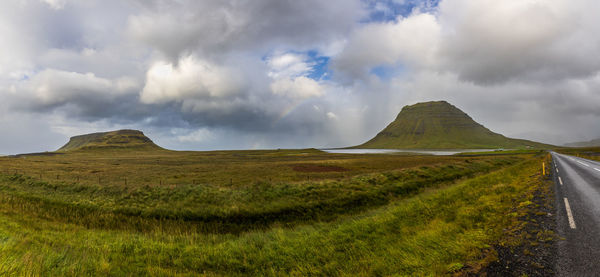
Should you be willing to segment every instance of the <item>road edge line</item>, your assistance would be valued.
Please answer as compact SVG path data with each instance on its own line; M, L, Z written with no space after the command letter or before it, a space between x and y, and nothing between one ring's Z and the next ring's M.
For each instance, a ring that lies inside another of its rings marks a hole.
M569 203L567 198L564 198L565 206L568 218L569 224L571 228L572 229L576 229L576 227L572 213Z

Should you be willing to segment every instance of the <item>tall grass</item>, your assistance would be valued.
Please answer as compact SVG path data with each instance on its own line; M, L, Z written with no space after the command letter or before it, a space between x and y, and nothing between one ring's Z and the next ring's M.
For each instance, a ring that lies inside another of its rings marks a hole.
M489 157L413 156L404 154L382 155L365 155L331 154L312 149L298 150L230 151L196 152L156 151L89 151L64 154L48 153L41 155L10 157L0 157L0 173L7 175L20 174L52 184L71 183L93 186L117 186L131 188L140 187L196 185L206 185L224 187L242 187L261 182L273 183L310 182L325 180L341 180L358 175L425 166L432 166L468 161L485 160Z
M444 165L361 175L341 181L335 180L293 183L270 183L262 182L243 187L228 187L205 185L186 185L174 187L158 186L135 187L91 185L67 183L49 183L20 175L0 176L0 205L13 210L59 221L80 224L90 228L128 229L149 231L155 229L182 229L198 232L236 232L267 227L276 223L288 225L313 221L331 221L339 215L359 212L368 208L384 205L395 199L415 194L427 188L435 187L512 164L521 159L512 157L493 158L468 162L456 162Z
M331 222L320 222L288 228L283 226L237 234L207 234L192 232L136 232L129 230L88 228L79 224L64 223L37 211L25 212L27 208L12 209L6 205L0 205L0 272L15 275L152 275L156 276L171 275L191 276L204 275L256 275L269 276L292 275L298 276L315 275L434 275L449 274L460 268L469 260L477 259L481 252L502 235L502 229L518 218L518 213L512 213L514 207L526 206L533 192L539 185L539 159L529 159L524 162L444 188L430 188L415 196L396 200L385 206L358 214L341 216Z

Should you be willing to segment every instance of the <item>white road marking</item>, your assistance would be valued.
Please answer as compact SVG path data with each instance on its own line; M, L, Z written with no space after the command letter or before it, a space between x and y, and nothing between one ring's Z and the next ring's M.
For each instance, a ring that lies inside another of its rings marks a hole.
M559 173L558 167L557 169L556 167L556 172Z
M600 169L596 168L594 168L594 170L599 171L600 171Z
M558 178L560 185L564 185L563 184L561 177L559 176Z
M571 209L567 198L564 198L565 206L568 218L569 224L572 229L576 229L576 226L573 217Z
M589 167L591 166L587 164L579 161L576 161L579 163L587 167Z

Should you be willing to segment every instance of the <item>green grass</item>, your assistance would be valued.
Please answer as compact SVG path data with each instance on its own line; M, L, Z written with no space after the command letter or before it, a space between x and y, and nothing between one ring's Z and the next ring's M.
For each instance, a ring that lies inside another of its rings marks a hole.
M85 222L65 223L59 215L46 214L32 204L37 200L10 202L5 199L10 196L17 197L7 188L1 193L4 199L0 205L0 272L9 275L51 275L55 276L94 275L179 275L184 276L211 275L261 275L265 276L348 275L438 275L449 274L467 264L479 259L482 251L502 236L502 230L514 223L519 214L513 209L527 205L531 192L542 184L538 179L540 159L523 155L524 161L507 167L503 164L496 165L500 170L456 183L445 183L420 189L418 194L408 194L401 198L392 197L387 205L349 214L342 213L335 220L326 222L312 221L293 227L277 226L235 234L205 233L182 229L178 232L164 228L150 230L139 230L86 226ZM18 197L34 195L39 186L21 177L8 177L0 182L8 187L20 185L27 190ZM386 182L403 183L388 180L385 174L366 173L357 175L351 180L364 181L361 185L384 186ZM445 172L443 164L427 169L414 168L413 177L428 171L435 175ZM89 201L99 206L112 197L103 195ZM351 185L351 181L339 183L340 188ZM62 188L56 199L62 199Z
M40 217L46 217L65 222L82 224L88 227L146 230L168 225L170 229L204 232L237 232L251 229L264 228L276 223L288 225L310 221L330 221L342 214L354 213L386 204L400 197L410 196L430 187L435 187L507 166L523 159L518 157L488 157L477 159L447 159L445 163L409 168L398 169L358 175L340 179L293 182L278 180L256 182L244 185L192 184L153 186L148 185L98 184L85 184L66 182L48 182L20 174L0 176L0 203L14 210L35 213ZM399 161L406 159L414 160L414 157L395 157ZM380 157L371 157L372 161Z
M330 154L314 149L297 150L229 151L194 152L176 151L143 151L97 150L63 154L51 152L41 156L0 157L0 172L9 175L17 173L51 183L76 183L84 185L119 185L128 187L151 186L175 186L193 184L204 184L227 187L247 186L259 182L299 182L338 179L339 180L358 175L425 166L432 166L460 162L488 159L485 157L417 156L400 154L376 155Z

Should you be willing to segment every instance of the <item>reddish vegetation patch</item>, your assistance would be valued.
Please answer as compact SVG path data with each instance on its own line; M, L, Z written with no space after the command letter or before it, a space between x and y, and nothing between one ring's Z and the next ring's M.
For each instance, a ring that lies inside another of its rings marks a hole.
M296 165L291 165L291 166L294 171L303 172L342 172L350 170L342 167L326 165L305 164L294 164Z

